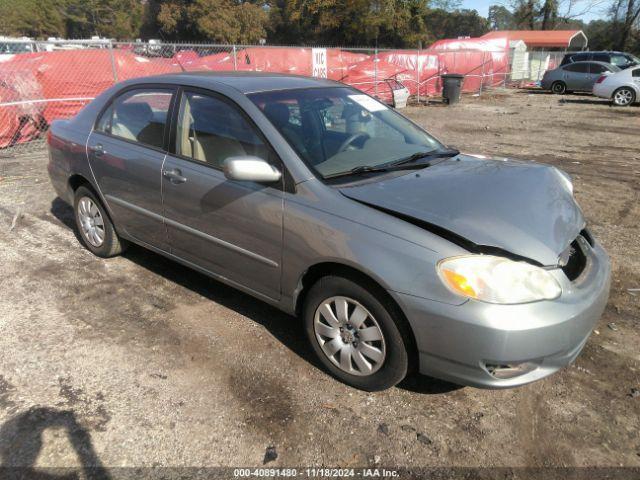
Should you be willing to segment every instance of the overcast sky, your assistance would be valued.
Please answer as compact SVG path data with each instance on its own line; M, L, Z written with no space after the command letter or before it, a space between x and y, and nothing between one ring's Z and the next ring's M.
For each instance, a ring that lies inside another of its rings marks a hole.
M508 0L504 1L490 0L463 0L463 8L474 9L478 11L482 15L486 17L488 14L488 10L491 5L496 4L500 4L507 5L509 4ZM599 8L595 8L594 10L588 13L582 17L582 20L587 22L593 19L598 18L603 16ZM576 12L580 7L580 5L576 6Z

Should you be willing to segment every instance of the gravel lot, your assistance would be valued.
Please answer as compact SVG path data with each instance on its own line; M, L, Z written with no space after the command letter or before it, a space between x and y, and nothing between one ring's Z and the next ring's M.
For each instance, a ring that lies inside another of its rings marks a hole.
M424 377L415 377L388 391L370 394L347 388L324 373L313 359L297 321L260 302L138 247L130 249L124 256L104 261L79 246L72 229L72 210L56 198L47 178L45 152L30 148L30 154L0 156L0 464L35 466L217 466L262 465L267 447L274 447L278 457L267 466L537 466L640 466L640 291L640 246L640 108L615 109L592 97L572 95L563 98L535 92L504 90L480 97L465 97L460 105L448 108L440 105L407 108L406 113L440 138L463 151L524 158L554 164L574 176L576 194L594 233L612 256L614 273L611 298L604 315L576 364L545 380L516 390L490 391L459 387Z

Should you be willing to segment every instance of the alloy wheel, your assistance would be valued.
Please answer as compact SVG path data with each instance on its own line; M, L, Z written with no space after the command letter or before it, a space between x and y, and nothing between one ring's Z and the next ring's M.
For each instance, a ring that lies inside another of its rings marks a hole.
M343 371L352 375L363 376L371 375L381 368L386 356L386 349L384 336L379 324L374 317L362 304L351 298L342 296L336 296L324 300L316 310L314 318L314 333L322 351L331 362Z
M84 196L78 201L78 211L77 213L83 237L94 247L99 247L103 244L105 237L105 228L103 219L99 209L91 198Z
M632 103L634 98L634 94L629 88L623 88L616 91L614 95L614 104L621 106L626 106Z

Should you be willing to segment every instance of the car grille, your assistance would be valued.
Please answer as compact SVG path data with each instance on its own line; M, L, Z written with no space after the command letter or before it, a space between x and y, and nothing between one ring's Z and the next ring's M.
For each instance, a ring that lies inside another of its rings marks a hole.
M566 261L565 265L561 267L562 270L570 281L576 280L583 272L587 265L587 258L583 248L587 248L585 243L592 247L593 245L593 238L588 230L584 229L576 239L572 242L568 248L568 258L565 253ZM585 240L584 242L580 242L581 238Z

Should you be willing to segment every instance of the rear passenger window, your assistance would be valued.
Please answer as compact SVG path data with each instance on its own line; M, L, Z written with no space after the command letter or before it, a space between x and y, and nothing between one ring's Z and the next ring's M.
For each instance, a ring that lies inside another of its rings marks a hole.
M590 73L595 74L604 73L602 72L609 71L602 65L593 63L591 64L590 65Z
M167 121L167 116L173 91L160 89L148 90L137 89L128 91L116 99L104 113L98 122L96 130L121 138L157 148L163 148L164 140L164 131Z
M225 159L234 156L255 156L270 161L271 149L265 144L255 130L235 107L220 99L199 93L185 92L182 97L177 124L176 153L182 156L208 164L216 168L222 168Z
M588 68L589 68L587 63L573 63L575 64L570 64L563 68L567 71L581 73L588 73Z
M593 60L607 63L610 63L610 56L607 54L594 54L593 56Z

